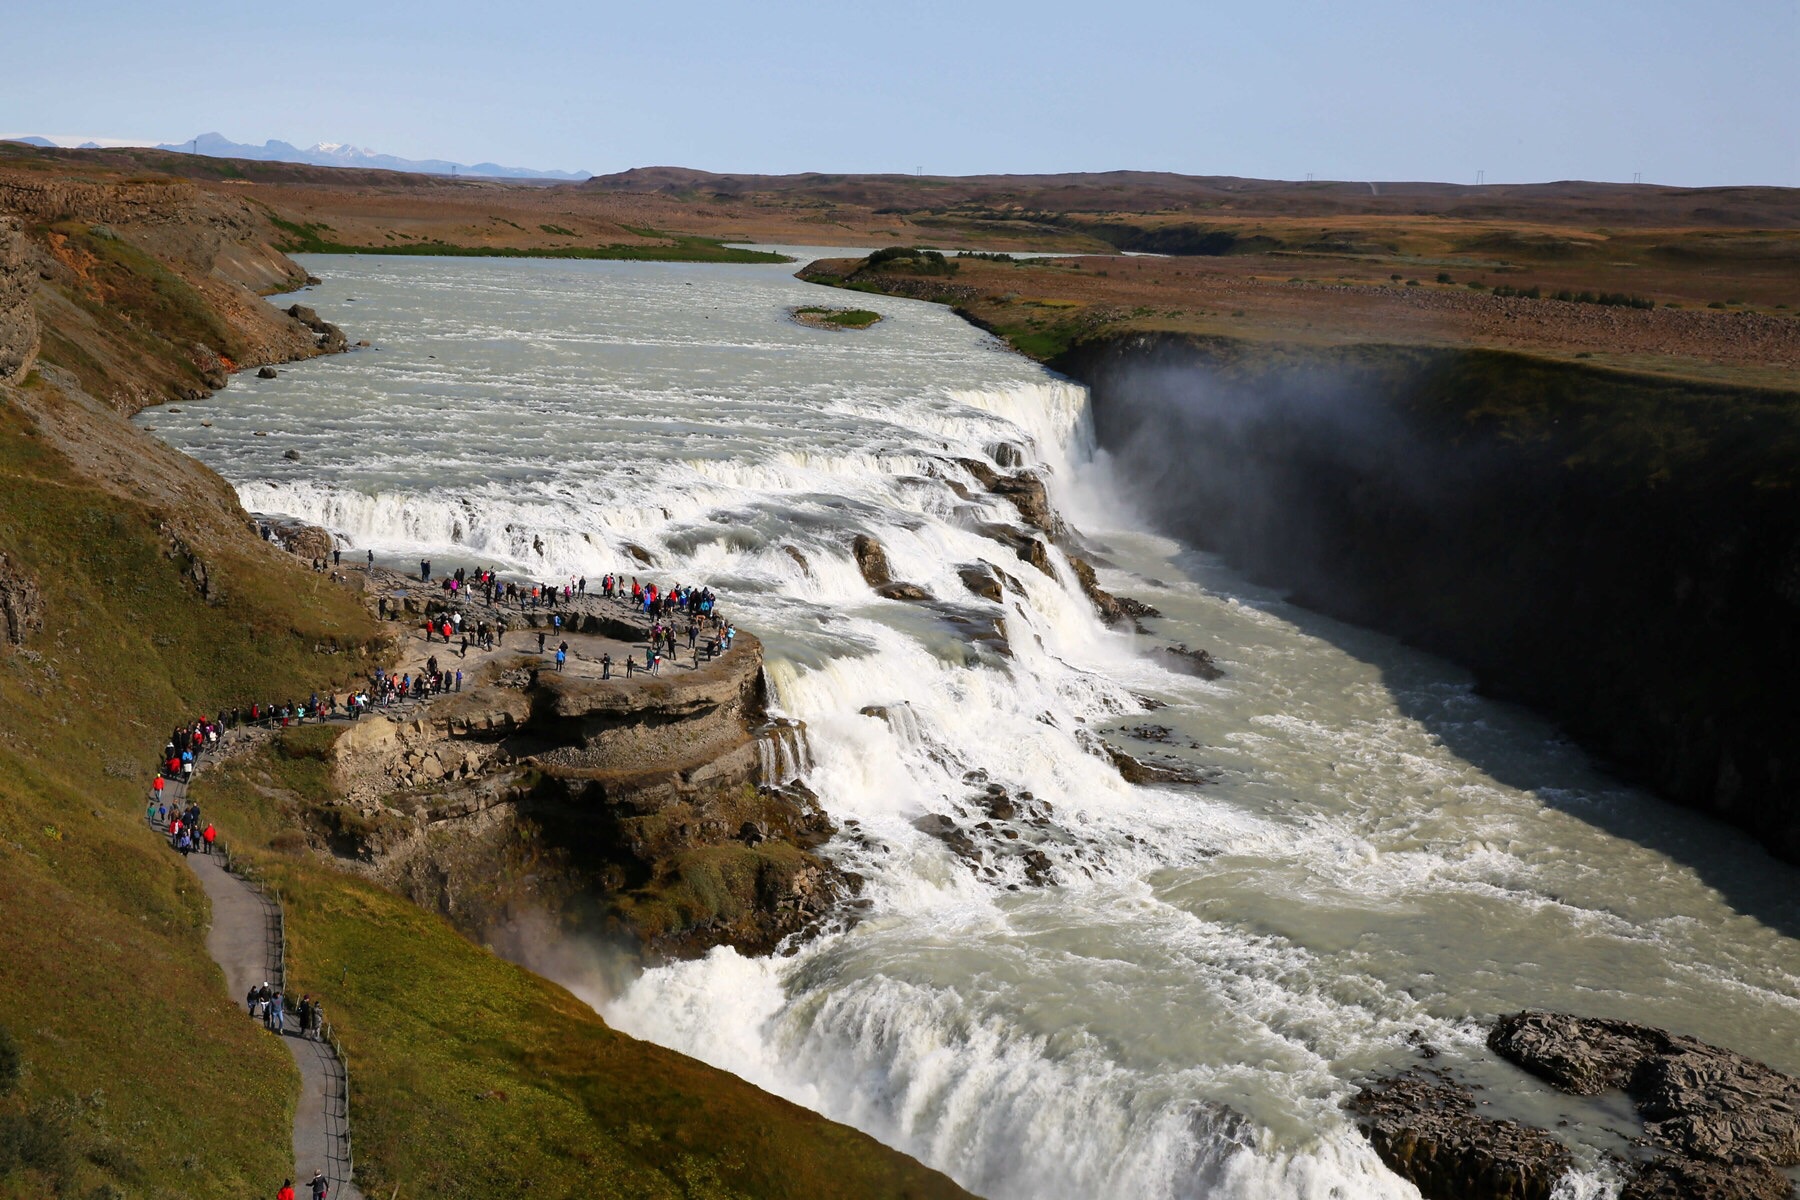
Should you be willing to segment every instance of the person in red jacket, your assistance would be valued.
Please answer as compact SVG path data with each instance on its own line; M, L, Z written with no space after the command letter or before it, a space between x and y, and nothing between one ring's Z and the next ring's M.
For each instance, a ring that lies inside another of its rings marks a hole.
M276 1200L295 1200L295 1193L291 1180L286 1180L280 1189L278 1190Z
M204 852L209 855L213 853L213 845L216 835L215 827L209 822L203 833Z

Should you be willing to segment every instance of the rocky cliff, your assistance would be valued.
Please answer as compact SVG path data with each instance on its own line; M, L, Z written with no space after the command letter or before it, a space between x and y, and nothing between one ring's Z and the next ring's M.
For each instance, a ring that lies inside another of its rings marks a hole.
M193 398L220 389L239 366L287 361L343 348L344 341L262 301L259 295L303 285L306 273L274 248L275 230L257 205L173 179L79 179L13 166L0 166L0 379L22 379L35 357L81 391L124 413L171 399ZM43 332L35 340L29 327L35 323Z
M0 214L0 383L16 383L24 378L36 360L39 342L33 299L37 273L29 260L28 245L16 218Z
M1093 386L1096 432L1141 506L1162 527L1333 616L1391 632L1472 668L1484 690L1541 708L1617 769L1668 797L1744 827L1776 854L1800 862L1800 756L1793 751L1800 701L1792 682L1800 668L1800 395L1630 376L1496 352L1374 346L1306 350L1171 336L1137 335L1079 346L1053 365Z

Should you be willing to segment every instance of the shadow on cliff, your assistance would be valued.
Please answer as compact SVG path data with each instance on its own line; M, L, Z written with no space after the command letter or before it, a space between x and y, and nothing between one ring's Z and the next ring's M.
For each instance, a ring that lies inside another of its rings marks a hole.
M1160 531L1220 557L1245 577L1284 590L1294 603L1244 597L1379 669L1401 710L1485 774L1593 825L1689 866L1741 911L1790 936L1800 936L1797 872L1721 821L1746 827L1771 850L1800 857L1800 822L1783 758L1793 725L1794 596L1782 564L1800 561L1800 524L1778 481L1799 422L1791 397L1623 379L1483 352L1430 352L1371 346L1321 353L1155 343L1098 350L1096 361L1059 363L1093 388L1096 434L1124 494ZM1489 694L1547 714L1595 758L1550 743L1556 734L1519 714L1503 734L1455 709L1453 686L1420 687L1423 672L1443 669L1371 629L1462 664ZM1687 808L1608 779L1596 759Z
M1786 936L1800 939L1800 870L1774 857L1746 832L1642 790L1584 750L1545 717L1472 685L1468 671L1381 632L1342 622L1304 605L1304 599L1218 577L1224 565L1191 564L1191 575L1217 593L1264 612L1376 669L1397 710L1429 732L1443 747L1499 784L1530 794L1547 807L1569 815L1612 836L1639 845L1689 869L1737 911ZM1472 714L1466 698L1471 690L1484 700Z

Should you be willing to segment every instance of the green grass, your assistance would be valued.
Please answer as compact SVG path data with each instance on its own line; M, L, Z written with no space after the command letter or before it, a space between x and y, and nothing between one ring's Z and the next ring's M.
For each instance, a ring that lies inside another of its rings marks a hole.
M795 316L814 316L819 322L842 328L865 329L882 320L881 315L875 311L860 309L836 309L819 306L804 306L794 309Z
M237 1011L203 945L208 906L192 876L141 823L152 765L169 729L179 720L255 694L317 685L352 666L354 655L320 655L315 646L356 643L373 631L359 607L341 593L308 589L309 572L254 554L217 553L208 562L226 598L217 606L198 598L158 527L164 515L87 483L16 408L0 409L0 546L44 594L46 626L21 649L0 648L0 901L12 918L0 923L0 1020L18 1039L27 1065L19 1093L0 1102L0 1116L36 1115L64 1132L66 1154L52 1170L34 1169L0 1177L0 1197L88 1193L111 1186L130 1196L160 1197L265 1195L292 1168L287 1136L297 1079L288 1056Z
M431 1197L947 1197L964 1195L954 1185L867 1137L767 1095L723 1072L612 1031L584 1002L468 941L447 922L380 888L337 871L304 853L290 835L298 810L330 808L328 753L337 728L289 729L256 757L201 776L195 790L235 845L285 897L292 987L321 997L349 1055L359 1180L367 1194ZM760 857L740 846L701 850L681 861L675 879L641 904L666 907L673 923L733 913L754 891Z
M643 235L665 239L666 244L645 245L616 243L587 247L548 247L530 248L467 246L435 241L388 245L355 245L342 243L320 236L325 227L316 224L292 222L269 213L269 219L285 235L277 247L287 253L412 255L423 256L580 259L645 261L737 263L785 263L793 260L772 252L729 247L717 239L649 231Z

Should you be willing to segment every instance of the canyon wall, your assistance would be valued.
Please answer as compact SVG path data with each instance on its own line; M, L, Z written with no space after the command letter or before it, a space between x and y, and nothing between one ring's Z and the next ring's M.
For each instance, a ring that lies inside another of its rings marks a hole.
M1123 485L1154 523L1325 614L1385 631L1472 668L1483 691L1539 708L1625 777L1747 829L1775 854L1800 863L1800 705L1793 682L1800 667L1800 394L1646 378L1488 351L1371 346L1306 349L1149 334L1083 344L1052 365L1092 386L1097 434Z

